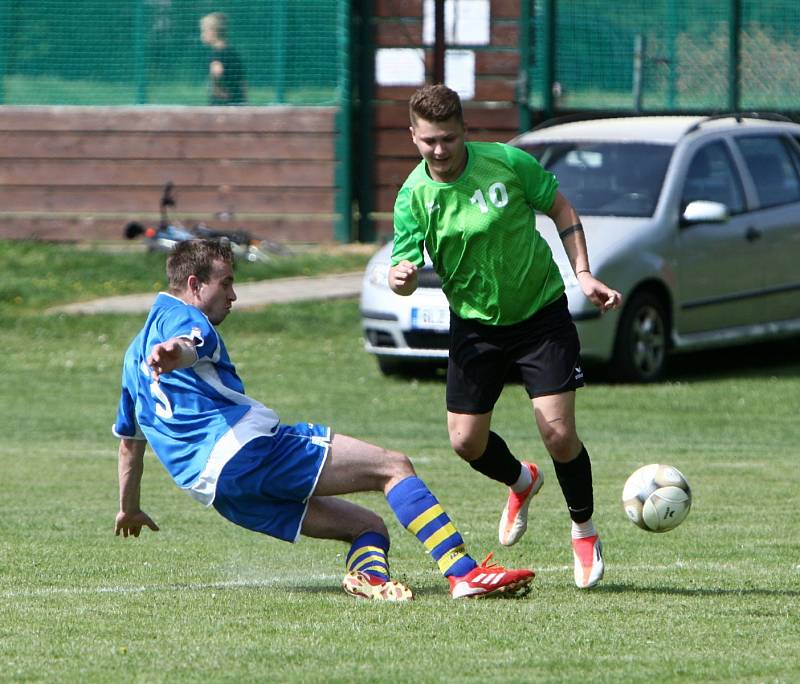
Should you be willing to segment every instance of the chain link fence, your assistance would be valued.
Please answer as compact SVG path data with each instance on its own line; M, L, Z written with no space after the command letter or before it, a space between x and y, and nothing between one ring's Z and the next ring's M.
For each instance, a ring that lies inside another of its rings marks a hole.
M342 27L350 2L331 0L0 0L0 103L19 105L200 105L213 104L209 91L209 72L214 50L201 41L200 19L213 11L224 14L227 24L227 46L235 51L246 86L246 104L328 105L339 102L343 63Z
M769 109L779 111L800 110L800 3L796 0L710 0L701 3L690 0L584 0L535 0L531 17L534 46L529 74L532 109L603 109L649 111L681 111Z

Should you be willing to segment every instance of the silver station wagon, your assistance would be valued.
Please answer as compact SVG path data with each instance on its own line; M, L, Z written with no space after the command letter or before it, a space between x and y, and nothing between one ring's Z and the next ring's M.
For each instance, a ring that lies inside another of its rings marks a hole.
M623 293L623 308L601 315L583 294L573 274L553 223L544 215L537 216L537 228L550 245L565 282L569 308L579 332L583 358L608 364L612 380L646 382L662 378L668 354L800 334L800 126L777 115L633 117L588 120L540 127L514 138L510 143L529 152L558 177L561 189L582 217L593 275ZM428 261L421 271L418 290L408 298L394 294L386 285L392 247L389 243L376 253L366 268L360 303L366 350L376 356L382 372L410 371L420 363L447 359L449 311L438 277Z

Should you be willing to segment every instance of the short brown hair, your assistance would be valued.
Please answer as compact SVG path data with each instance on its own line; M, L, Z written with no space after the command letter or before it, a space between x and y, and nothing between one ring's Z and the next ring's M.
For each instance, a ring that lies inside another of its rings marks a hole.
M214 12L204 16L201 20L201 26L208 26L214 33L219 40L226 41L228 34L228 23L227 16L221 12Z
M413 94L409 102L409 109L411 124L415 125L417 117L428 121L443 122L455 117L463 125L463 112L460 97L456 92L444 85L438 84L424 86Z
M170 290L174 292L181 292L185 289L189 276L194 275L203 283L209 283L213 273L215 261L219 260L234 266L234 255L229 241L217 239L193 239L178 242L168 256L166 267Z

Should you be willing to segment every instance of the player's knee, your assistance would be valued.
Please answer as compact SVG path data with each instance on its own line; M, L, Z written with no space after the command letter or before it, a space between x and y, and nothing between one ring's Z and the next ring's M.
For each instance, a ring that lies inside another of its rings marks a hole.
M567 429L562 425L549 426L549 427L541 433L542 439L547 450L553 459L557 461L564 462L572 460L580 449L580 442L574 430Z
M388 474L390 478L397 480L414 475L415 471L409 457L403 453L395 451L387 450L385 453L385 458L384 462L388 469Z
M451 446L457 455L467 461L472 461L480 457L483 453L486 447L486 439L479 439L461 434L450 434L450 440Z

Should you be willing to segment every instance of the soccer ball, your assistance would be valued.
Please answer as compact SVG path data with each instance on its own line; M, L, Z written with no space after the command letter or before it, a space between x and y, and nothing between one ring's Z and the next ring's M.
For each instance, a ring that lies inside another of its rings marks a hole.
M623 489L622 498L624 509L630 521L642 529L652 532L666 532L680 525L687 516L691 506L692 498L690 486L681 472L672 466L660 464L649 464L641 467L634 471L627 480Z

